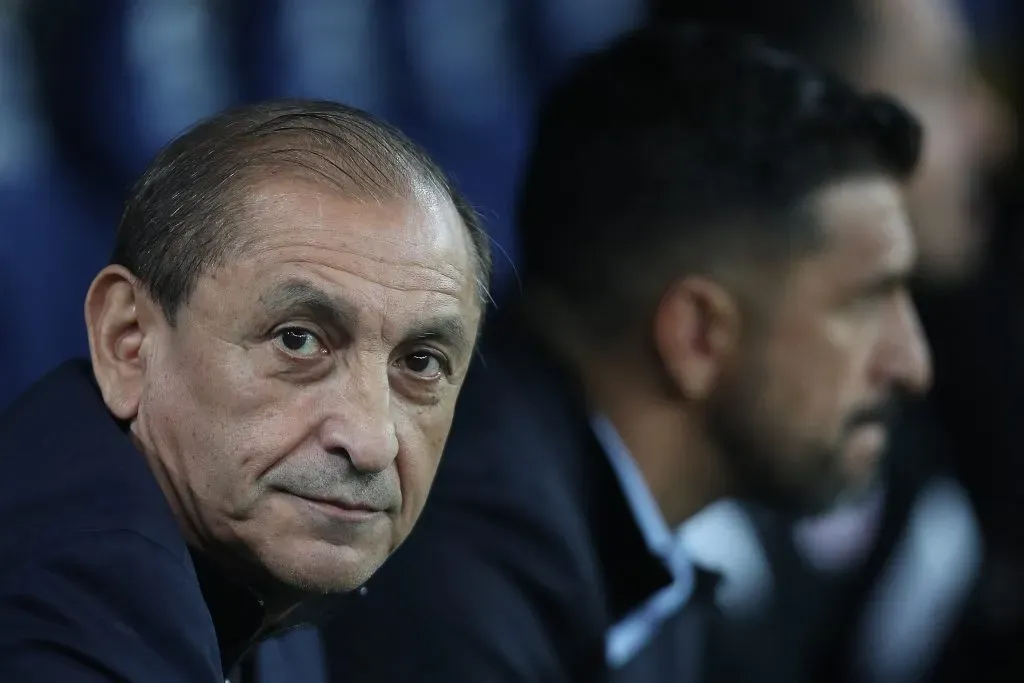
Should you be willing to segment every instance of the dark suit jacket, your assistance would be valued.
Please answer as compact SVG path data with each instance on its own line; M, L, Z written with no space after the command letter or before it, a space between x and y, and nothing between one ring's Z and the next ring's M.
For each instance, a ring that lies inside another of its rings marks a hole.
M87 362L68 363L42 380L0 417L0 456L4 465L0 485L0 681L7 683L163 683L223 683L226 671L252 644L264 617L260 601L247 590L227 580L186 546L176 521L143 456L133 446L123 428L107 413ZM273 671L263 681L289 681ZM293 636L287 647L297 647Z
M672 580L667 570L646 546L606 456L592 434L582 403L552 365L506 321L493 321L461 396L453 429L423 516L407 541L368 584L366 594L345 605L345 618L325 628L325 646L334 681L369 683L437 682L442 683L579 683L667 681L682 683L694 680L701 647L700 609L692 603L664 625L657 638L622 670L610 673L605 661L605 636L608 629Z

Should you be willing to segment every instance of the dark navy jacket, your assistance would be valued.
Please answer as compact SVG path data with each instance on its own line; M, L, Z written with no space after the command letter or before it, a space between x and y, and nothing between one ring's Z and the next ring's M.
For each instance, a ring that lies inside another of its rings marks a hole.
M0 681L7 683L187 683L223 683L226 671L252 646L263 619L261 603L251 592L228 581L187 548L175 519L143 456L134 448L124 428L107 412L87 362L72 362L51 373L0 416L0 628ZM277 670L259 678L268 683L310 680ZM276 650L267 659L276 668L286 667Z
M489 321L479 360L463 387L451 435L423 515L407 541L370 581L366 595L345 606L345 617L324 629L325 649L336 683L606 683L610 681L688 683L702 678L708 585L699 584L690 602L663 626L655 639L622 669L612 671L606 663L605 640L608 629L672 581L667 568L648 549L608 459L590 429L584 405L554 367L504 320Z

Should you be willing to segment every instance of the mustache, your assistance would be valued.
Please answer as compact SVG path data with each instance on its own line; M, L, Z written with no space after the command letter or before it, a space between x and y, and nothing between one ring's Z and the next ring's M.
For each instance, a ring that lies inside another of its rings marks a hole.
M891 427L899 418L906 398L901 395L891 397L879 403L859 409L849 416L846 422L846 431L848 432L865 425L880 424Z
M290 458L264 476L264 483L267 487L305 498L339 504L349 507L383 511L400 507L402 502L401 488L396 473L393 469L369 473L357 471L346 458L330 456L326 458Z

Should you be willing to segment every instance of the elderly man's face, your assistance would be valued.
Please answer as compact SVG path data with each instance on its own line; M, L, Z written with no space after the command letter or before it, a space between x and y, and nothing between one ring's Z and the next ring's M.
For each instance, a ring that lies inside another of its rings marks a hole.
M469 365L481 312L469 239L454 207L426 189L413 199L385 202L347 200L317 185L295 181L267 183L255 191L247 218L256 237L241 256L203 277L173 326L154 326L139 351L145 365L133 433L145 451L158 454L175 497L199 540L266 570L273 580L307 591L348 591L365 581L409 533L423 506L451 424L459 389Z

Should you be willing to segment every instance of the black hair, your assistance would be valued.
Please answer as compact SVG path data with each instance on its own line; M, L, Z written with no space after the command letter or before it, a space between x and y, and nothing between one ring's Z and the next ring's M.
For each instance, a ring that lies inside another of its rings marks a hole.
M540 114L534 145L528 159L518 202L523 290L550 326L574 326L591 338L609 339L639 331L671 282L689 271L706 271L740 247L763 261L815 243L821 230L806 208L816 190L831 183L872 173L902 181L913 172L919 157L921 130L915 118L886 96L862 96L836 75L809 66L750 37L696 26L654 25L636 30L603 51L583 59L554 90Z
M486 298L491 266L490 242L476 212L424 151L395 128L361 110L334 102L305 100L280 100L235 108L206 119L169 144L156 157L132 190L118 228L112 263L123 265L138 277L173 325L178 309L187 302L199 277L245 247L252 231L236 218L252 182L280 173L293 173L329 184L354 197L381 199L408 198L415 184L422 183L452 201L471 239L481 297Z

